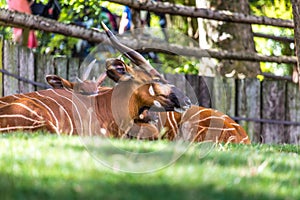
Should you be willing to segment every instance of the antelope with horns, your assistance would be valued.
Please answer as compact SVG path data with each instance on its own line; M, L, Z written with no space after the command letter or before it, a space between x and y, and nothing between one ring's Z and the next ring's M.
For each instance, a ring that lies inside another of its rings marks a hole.
M134 119L132 126L123 137L147 139L162 139L175 140L182 139L197 142L206 141L240 143L249 144L250 142L248 135L243 128L228 116L219 111L209 108L197 106L191 106L189 109L182 113L168 111L170 112L154 112L145 107L142 108L139 112L139 117ZM69 90L75 90L74 84L56 76L48 76L47 79L49 84L54 88L59 88L64 87ZM97 90L99 93L107 91L112 88L99 86ZM52 79L55 79L56 84L51 84L53 83ZM94 88L92 86L88 88Z
M125 132L132 122L139 117L140 110L144 108L152 108L158 111L166 110L170 111L177 110L181 110L190 107L190 100L174 86L167 83L159 73L138 53L120 43L112 33L105 26L104 28L111 42L117 49L131 60L139 68L135 69L127 65L122 61L117 59L108 59L106 63L107 71L108 76L119 83L114 87L101 92L98 92L93 95L86 95L69 90L64 87L38 91L30 93L13 95L0 98L0 132L5 132L19 130L27 130L31 131L44 129L57 134L66 133L71 135L80 133L89 134L104 134L116 137ZM96 87L101 84L102 77L97 81ZM55 79L51 79L51 84L56 85ZM72 87L81 87L80 82L77 86L73 85Z

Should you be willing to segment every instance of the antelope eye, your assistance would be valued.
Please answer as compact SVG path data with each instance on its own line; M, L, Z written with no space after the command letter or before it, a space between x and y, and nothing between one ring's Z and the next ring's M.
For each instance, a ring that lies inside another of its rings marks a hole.
M125 74L125 72L124 68L116 68L116 71L120 74Z

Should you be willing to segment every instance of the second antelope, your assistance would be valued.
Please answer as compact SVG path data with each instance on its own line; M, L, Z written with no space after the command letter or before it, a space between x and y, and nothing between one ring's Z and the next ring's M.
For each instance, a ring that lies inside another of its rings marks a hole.
M251 142L245 130L241 126L228 116L221 112L213 109L199 106L193 106L183 113L171 112L159 112L143 111L144 115L141 116L141 122L144 119L148 119L144 122L155 121L154 126L159 130L160 134L155 133L155 137L160 138L172 140L177 140L181 139L186 140L193 142L211 141L218 143L237 143L250 144ZM148 130L144 127L142 132L152 131L152 127ZM143 126L143 123L138 123L142 126Z

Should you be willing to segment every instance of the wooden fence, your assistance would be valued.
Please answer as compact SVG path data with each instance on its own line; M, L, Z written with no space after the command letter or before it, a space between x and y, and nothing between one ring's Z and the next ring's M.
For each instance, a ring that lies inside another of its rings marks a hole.
M262 82L257 79L248 79L238 80L230 78L218 77L200 77L195 75L169 74L165 74L166 78L191 96L192 100L202 106L215 108L229 115L238 121L247 131L251 138L254 142L275 143L297 143L300 139L300 95L298 85L286 80L278 80L266 79ZM7 41L0 40L0 78L1 82L0 87L1 91L0 96L5 96L18 93L24 93L46 88L45 77L46 74L56 74L73 82L79 73L80 59L76 58L57 57L46 55L39 55L27 48L15 45Z

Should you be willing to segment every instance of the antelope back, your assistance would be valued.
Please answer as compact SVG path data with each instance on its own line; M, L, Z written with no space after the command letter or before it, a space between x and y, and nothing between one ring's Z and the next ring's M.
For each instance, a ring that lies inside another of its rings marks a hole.
M161 138L172 140L182 139L187 140L194 142L210 141L228 143L226 142L234 143L238 143L251 144L250 140L247 134L243 128L233 120L229 117L221 112L213 109L196 106L193 106L183 113L182 114L174 112L163 112L159 113L155 112L144 112L141 120L145 118L148 119L155 118L154 116L158 116L157 128L163 135L158 136Z
M186 128L193 127L197 127L196 130L193 130L192 135L188 136L193 141L204 141L208 140L218 142L225 142L242 143L249 144L250 142L248 135L242 127L229 117L223 113L213 109L195 106L193 106L184 113L181 118L180 124L181 128L181 132L184 133Z

